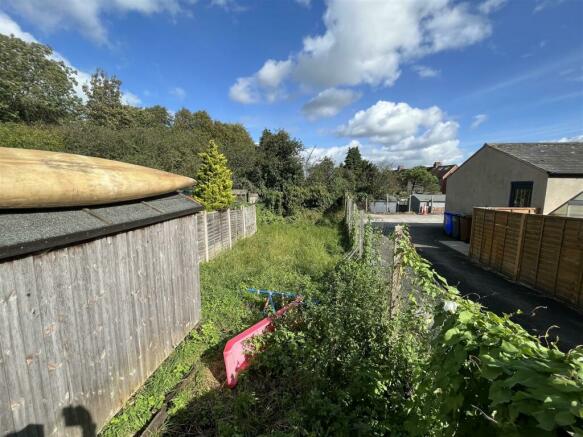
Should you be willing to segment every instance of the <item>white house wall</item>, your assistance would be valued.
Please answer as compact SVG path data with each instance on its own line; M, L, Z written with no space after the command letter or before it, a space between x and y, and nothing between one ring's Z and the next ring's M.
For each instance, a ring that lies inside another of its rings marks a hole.
M547 184L546 196L543 213L548 214L575 196L583 191L583 178L549 177Z

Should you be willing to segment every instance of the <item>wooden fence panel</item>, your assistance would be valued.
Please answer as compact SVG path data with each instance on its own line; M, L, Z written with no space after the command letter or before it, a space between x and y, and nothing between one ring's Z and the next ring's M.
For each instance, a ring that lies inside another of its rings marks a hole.
M504 251L502 263L499 271L513 278L518 268L518 264L517 260L521 249L522 241L522 222L525 215L523 214L513 214L507 213L506 232L504 246Z
M489 266L497 271L500 271L503 263L505 246L506 242L507 226L509 213L496 211L494 215L494 230L492 238L492 251Z
M580 249L583 245L583 220L566 220L563 234L561 250L557 272L556 284L557 296L568 301L577 303L579 305L583 304L580 299L581 291L581 278L583 275L583 250Z
M492 245L494 237L495 210L486 210L485 212L483 226L482 242L480 252L479 261L486 265L490 265L491 254L492 250Z
M565 222L564 218L558 217L548 216L544 218L542 234L535 286L538 288L551 294L555 294L555 282L563 239L563 233Z
M512 211L495 208L474 208L473 227L470 245L470 257L482 264L511 278L554 296L575 306L583 307L581 296L583 292L583 219L538 215L527 209Z
M532 286L536 286L536 279L543 231L544 217L536 215L528 215L525 224L522 256L520 262L519 279L520 281Z
M472 228L470 245L469 254L471 258L478 260L480 259L482 243L483 243L484 225L485 209L475 209L472 222Z
M71 246L0 263L0 388L0 435L27 430L34 424L39 428L38 435L80 435L79 428L73 424L89 417L97 429L103 426L144 382L200 319L199 276L196 221L193 216L187 216Z
M256 205L249 205L238 208L223 211L203 212L196 215L199 253L199 258L200 262L207 261L213 258L225 250L229 249L237 240L253 235L256 231Z

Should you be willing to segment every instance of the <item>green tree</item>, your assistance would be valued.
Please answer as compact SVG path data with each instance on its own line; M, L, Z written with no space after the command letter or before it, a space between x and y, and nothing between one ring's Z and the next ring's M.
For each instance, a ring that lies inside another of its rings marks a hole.
M26 123L39 122L52 123L74 116L79 109L80 101L74 92L75 80L75 71L53 57L53 52L50 47L36 43L28 43L13 36L0 35L0 121L21 121Z
M195 178L197 182L195 186L193 194L194 198L204 206L206 210L216 210L226 208L234 202L235 198L232 192L233 183L232 178L232 173L228 166L227 159L219 150L217 143L211 139L208 150L199 154L200 165Z
M274 133L267 129L265 129L262 134L258 149L260 174L254 175L258 180L254 182L268 189L283 191L286 186L291 185L297 185L303 181L303 169L301 156L300 154L303 149L302 143L298 140L293 138L284 130L280 130Z
M363 159L358 146L353 147L349 147L344 163L344 167L352 171L356 174L359 174L363 165Z
M422 192L431 193L440 191L438 178L433 175L423 166L419 166L409 169L401 170L399 173L399 178L403 191L406 191L410 195L417 192Z
M87 97L87 101L85 105L85 115L88 121L101 126L106 126L112 128L118 128L130 126L135 118L135 109L129 109L123 105L121 98L121 81L114 75L110 77L101 69L98 69L92 76L89 85L84 85L83 90Z
M195 122L192 113L186 108L182 108L175 113L173 124L173 128L180 129L186 130L191 129L195 129Z

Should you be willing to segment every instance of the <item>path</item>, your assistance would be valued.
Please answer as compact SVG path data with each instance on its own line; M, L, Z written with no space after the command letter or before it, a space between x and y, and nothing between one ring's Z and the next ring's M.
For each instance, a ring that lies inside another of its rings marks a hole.
M470 261L467 255L467 244L447 237L442 230L442 216L412 216L402 214L390 216L371 216L377 226L383 228L383 233L387 234L393 230L396 224L408 223L413 241L420 254L432 263L436 271L447 279L450 284L456 285L462 294L473 300L478 301L490 310L498 314L516 312L519 308L523 313L512 318L534 335L544 336L548 329L553 337L558 335L560 348L566 350L583 343L583 316L566 305L522 285L510 282L497 274L483 269Z

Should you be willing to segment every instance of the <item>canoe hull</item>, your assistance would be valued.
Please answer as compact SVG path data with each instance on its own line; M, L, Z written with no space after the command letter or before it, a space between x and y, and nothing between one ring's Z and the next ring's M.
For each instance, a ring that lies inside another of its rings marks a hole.
M195 183L193 179L163 171L126 163L93 157L46 151L0 147L0 208L44 208L95 205L134 200L163 194L190 187Z

